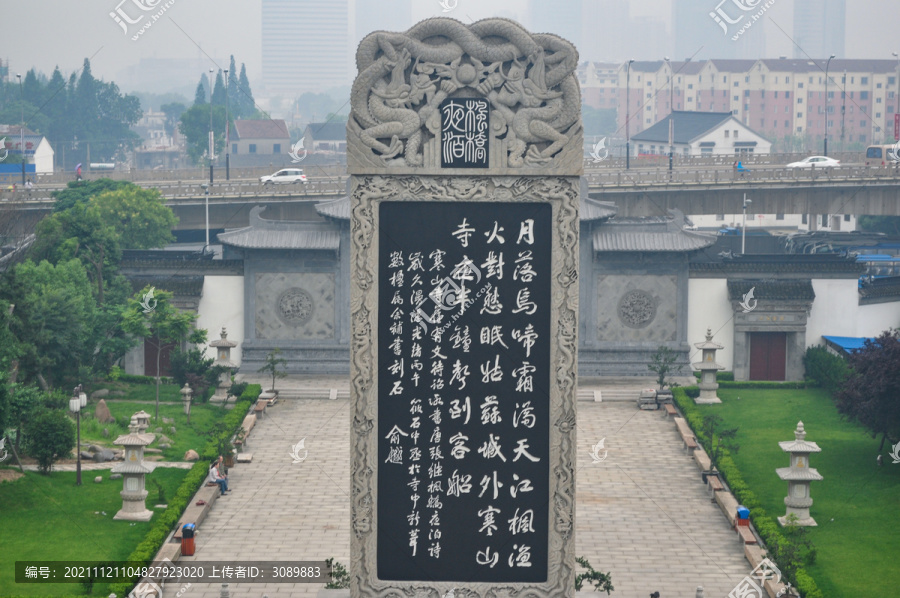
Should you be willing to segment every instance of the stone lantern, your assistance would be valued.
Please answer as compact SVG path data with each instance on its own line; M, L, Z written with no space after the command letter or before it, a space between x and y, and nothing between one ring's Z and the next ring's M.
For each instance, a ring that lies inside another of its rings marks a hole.
M190 414L192 394L192 390L187 382L186 382L184 386L180 391L182 398L184 408L184 412L187 417L188 425L190 422Z
M718 385L716 379L717 372L725 367L716 362L716 351L724 348L724 346L712 341L713 335L708 327L705 342L696 343L694 346L702 351L701 361L692 364L693 369L701 371L701 377L699 385L700 393L699 397L695 399L695 403L700 404L708 404L721 403L721 401L717 396Z
M813 501L810 496L810 482L824 479L815 469L810 467L809 460L810 454L821 452L821 448L814 442L805 441L805 430L802 421L797 424L794 441L779 442L780 448L784 451L790 453L790 467L778 468L776 472L782 480L788 481L788 494L784 500L786 507L786 515L777 519L782 526L787 525L787 517L792 514L796 515L798 519L796 524L800 526L817 526L816 521L808 514Z
M130 428L134 425L136 429L131 431L143 434L150 426L150 420L151 416L142 410L132 415L131 420L131 424Z
M214 366L224 366L232 370L238 367L230 358L231 349L237 346L235 342L227 339L227 332L225 327L223 327L220 334L221 338L210 342L209 346L215 348L217 353ZM224 372L220 378L219 386L226 386L230 381L230 376Z
M145 475L154 471L154 463L144 463L144 447L155 441L155 434L146 434L135 431L134 426L129 434L120 436L113 443L124 447L124 461L114 466L111 471L115 473L121 473L123 477L123 490L120 494L123 500L123 507L113 518L117 520L140 521L149 521L154 513L146 508L145 501L148 493L145 487ZM140 421L139 414L135 414L131 421Z

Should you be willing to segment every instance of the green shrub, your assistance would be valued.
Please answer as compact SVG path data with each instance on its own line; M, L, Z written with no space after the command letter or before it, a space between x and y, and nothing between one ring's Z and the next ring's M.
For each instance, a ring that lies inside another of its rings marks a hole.
M150 385L156 385L156 378L152 376L134 375L122 373L118 377L118 381L128 383ZM168 377L161 377L160 380L161 384L172 384L173 382L172 378Z
M718 371L716 377L717 382L730 381L734 381L734 376L733 372L725 371ZM693 373L695 377L699 380L701 379L701 371L694 371Z
M54 462L63 457L68 457L76 442L76 434L75 425L63 409L39 409L25 425L24 432L27 454L35 458L42 473L48 473Z
M805 379L821 387L830 394L834 394L850 373L849 367L844 359L831 353L823 346L814 346L808 348L803 358L803 362L805 369Z

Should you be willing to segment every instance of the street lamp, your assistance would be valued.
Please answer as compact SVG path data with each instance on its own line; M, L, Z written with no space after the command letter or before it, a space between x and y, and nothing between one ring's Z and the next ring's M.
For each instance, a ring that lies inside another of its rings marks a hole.
M841 142L840 151L844 152L845 128L846 100L846 70L844 70L842 78L842 85L841 87L842 91L841 120Z
M627 64L626 71L626 130L626 170L630 168L630 129L629 125L630 117L630 70L632 63L636 60L630 59Z
M204 251L209 245L209 196L210 188L213 183L213 165L214 143L214 137L212 124L212 120L213 104L212 106L213 90L212 75L214 71L211 67L209 70L210 115L209 132L209 145L208 149L209 155L209 182L206 188L205 213L205 246Z
M672 171L673 167L674 141L674 90L673 86L674 80L674 74L669 57L666 56L664 59L669 68L670 74L669 79L670 77L670 105L668 137L669 145L669 170Z
M896 107L894 115L895 123L900 122L900 55L896 52L892 52L892 56L896 57L898 58L897 67L897 78ZM895 133L895 141L900 141L900 128L896 123L894 127Z
M229 99L228 89L229 77L229 69L224 70L226 100L225 107L225 142L226 156L225 160L226 176L226 180L230 180L230 158L229 135L229 121L228 117Z
M72 397L69 402L69 410L76 415L77 429L77 447L76 485L82 485L81 464L80 433L80 416L81 410L87 405L87 396L83 391L82 385L79 385L74 388Z
M19 82L20 92L21 126L20 127L20 148L22 160L21 165L21 181L24 188L26 180L26 164L27 160L25 150L24 131L25 127L24 114L24 94L23 92L22 77L18 72L16 76Z
M743 195L743 202L742 206L743 210L742 237L742 247L741 254L744 255L745 253L746 226L746 216L747 210L752 201L746 197L746 192Z
M826 64L825 75L825 124L824 147L824 156L828 155L828 107L829 102L828 93L828 73L831 60L836 57L833 53L828 59Z

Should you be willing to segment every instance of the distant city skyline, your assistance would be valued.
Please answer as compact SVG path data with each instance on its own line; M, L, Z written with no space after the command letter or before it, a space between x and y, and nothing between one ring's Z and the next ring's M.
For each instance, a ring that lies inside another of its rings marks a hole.
M403 31L424 18L445 16L468 22L494 16L516 19L533 31L555 33L571 39L579 49L582 61L661 60L665 55L680 61L696 53L696 58L773 58L799 55L823 58L832 53L848 58L888 58L900 49L892 27L900 18L900 3L857 0L850 10L842 0L775 0L760 21L734 42L709 15L720 7L738 16L732 0L640 0L568 0L557 2L530 0L456 0L456 7L446 13L438 0L348 0L314 4L306 0L289 2L305 15L303 22L269 23L264 24L263 4L274 0L194 0L190 3L175 1L140 36L138 25L147 23L151 17L139 13L130 0L83 0L77 4L62 0L44 0L39 3L10 3L4 7L4 22L36 25L5 28L0 58L9 65L9 78L33 68L48 76L58 64L65 77L79 70L85 57L90 58L94 76L118 83L123 91L162 93L177 91L190 97L199 77L210 68L225 69L229 55L246 64L253 91L262 99L280 92L265 88L272 80L263 64L265 55L282 62L281 69L303 69L314 81L312 88L323 91L331 85L322 77L346 63L346 73L334 73L334 80L350 81L355 73L354 52L359 40L369 31L383 29ZM340 43L337 32L306 29L339 5L346 5L345 56L334 56ZM820 3L825 21L809 20ZM128 25L119 15L145 19ZM316 55L331 42L332 52Z

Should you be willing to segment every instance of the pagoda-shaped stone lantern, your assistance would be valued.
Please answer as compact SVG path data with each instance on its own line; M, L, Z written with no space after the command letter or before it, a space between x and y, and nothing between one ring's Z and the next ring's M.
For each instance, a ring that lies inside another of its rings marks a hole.
M132 431L136 433L143 434L150 426L151 415L142 410L132 415L129 429L135 428Z
M701 371L701 377L699 385L700 393L699 397L695 399L695 403L700 404L708 404L721 403L721 401L717 396L718 385L716 379L718 371L725 368L716 362L716 351L724 348L724 346L712 341L713 336L710 328L708 328L705 342L696 343L694 346L702 351L701 361L692 364L693 369Z
M238 367L231 359L231 349L237 346L236 342L227 339L227 332L225 327L223 327L220 334L221 338L210 342L209 346L216 349L216 359L214 363L215 366L224 366L232 370ZM219 387L227 386L230 381L230 377L228 373L223 373L220 377Z
M155 434L145 434L140 431L142 425L149 425L149 415L145 413L146 419L139 417L142 411L132 416L129 434L118 437L113 443L124 447L124 461L114 466L111 471L115 473L121 473L123 477L123 490L120 494L123 500L123 507L113 518L117 520L140 521L148 521L152 518L153 512L147 509L145 503L148 493L145 487L145 475L154 471L154 463L144 463L144 447L155 441Z
M778 468L776 472L782 480L788 481L788 494L784 500L786 507L786 515L777 519L782 526L787 524L787 517L794 513L798 519L795 525L804 526L817 526L816 521L808 514L813 501L810 496L810 482L824 479L816 470L810 467L809 460L810 454L821 452L821 448L816 443L805 440L806 433L802 421L797 424L794 441L779 442L780 448L784 451L790 453L790 467Z

